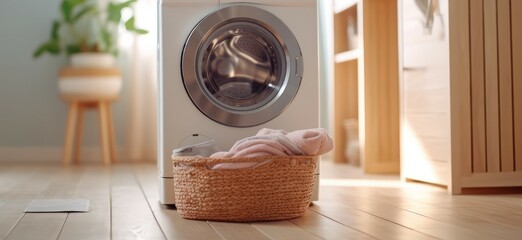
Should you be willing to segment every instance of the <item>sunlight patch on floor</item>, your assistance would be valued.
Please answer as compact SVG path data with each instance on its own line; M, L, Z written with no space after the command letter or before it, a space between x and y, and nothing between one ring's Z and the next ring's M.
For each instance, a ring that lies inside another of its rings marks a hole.
M327 186L350 187L369 187L392 188L399 188L403 187L403 183L399 181L389 180L383 180L361 179L348 179L324 178L320 180L320 186Z

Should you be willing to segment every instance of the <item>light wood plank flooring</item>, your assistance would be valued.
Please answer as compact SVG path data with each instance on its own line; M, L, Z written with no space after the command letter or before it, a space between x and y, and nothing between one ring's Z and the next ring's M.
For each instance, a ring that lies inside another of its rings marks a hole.
M323 164L321 170L321 186L320 199L312 206L304 217L286 221L247 223L228 223L185 220L178 215L176 211L159 204L158 198L156 165L150 164L118 164L111 167L96 165L84 165L68 167L57 165L28 165L0 164L0 238L7 239L179 239L383 239L522 239L522 194L449 196L444 188L416 183L400 183L398 176L365 176L357 169L345 165ZM46 198L90 198L91 205L89 213L23 213L30 200Z

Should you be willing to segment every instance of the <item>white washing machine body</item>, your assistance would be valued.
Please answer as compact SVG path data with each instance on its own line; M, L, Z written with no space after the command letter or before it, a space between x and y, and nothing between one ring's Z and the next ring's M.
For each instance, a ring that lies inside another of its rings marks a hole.
M174 200L171 157L172 150L179 146L184 138L193 134L201 134L214 139L219 149L228 150L237 140L254 135L262 128L283 129L287 131L319 127L319 80L318 57L317 0L245 0L240 2L227 0L160 0L158 7L159 22L158 69L158 163L160 188L160 201L164 204L175 204ZM239 90L217 94L215 89L242 86L245 81L249 91ZM227 79L242 77L239 83L231 84ZM242 60L257 63L258 67L253 67L247 63L241 64ZM261 78L268 83L261 87L256 81ZM318 193L318 182L312 200L316 200ZM254 99L252 103L241 105L245 100ZM274 47L270 45L275 42L282 42L280 46ZM210 49L205 53L200 53L196 49ZM241 50L235 56L229 52L237 51ZM280 57L280 61L268 59ZM221 45L215 43L223 40ZM206 79L198 82L198 78ZM251 37L257 34L261 37Z

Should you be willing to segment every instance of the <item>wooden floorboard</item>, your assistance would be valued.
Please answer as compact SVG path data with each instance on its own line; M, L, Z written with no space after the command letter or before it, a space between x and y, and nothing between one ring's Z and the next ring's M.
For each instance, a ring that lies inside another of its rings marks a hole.
M149 204L147 207L151 209L159 224L168 239L183 239L192 240L204 239L213 240L222 239L206 221L191 221L183 219L174 209L171 209L164 205L160 204L158 188L157 184L158 180L157 172L156 168L149 165L135 165L133 169L136 176Z
M375 206L369 206L360 209L360 210L372 215L400 225L407 228L414 229L415 231L441 239L450 239L454 236L458 236L459 239L498 239L498 236L488 234L488 233L469 228L454 224L450 224L436 219L410 212L402 209L379 205ZM440 231L440 229L444 229L444 231Z
M22 239L27 240L36 239L57 239L61 231L68 216L68 213L22 213L22 217L16 224L8 234L6 239ZM71 198L77 190L78 183L83 171L83 167L80 167L62 171L56 170L57 171L55 175L42 173L41 178L32 179L31 183L35 183L38 181L44 181L45 178L51 178L53 179L52 183L48 185L44 191L34 197L34 199L64 199ZM10 197L13 197L17 195L26 197L32 193L30 192L18 192L25 190L22 188L12 192L16 193ZM48 170L43 167L42 171Z
M311 209L322 215L327 216L349 227L365 233L377 239L436 239L436 238L422 233L394 222L372 215L354 208L351 208L335 204L316 204Z
M69 239L72 240L78 239L79 235L83 239L102 240L111 238L111 214L110 191L110 169L101 169L90 166L85 169L85 173L80 180L76 193L74 194L74 198L90 199L90 211L86 213L70 213L58 239L63 240Z
M252 226L259 230L272 239L277 240L313 240L320 239L319 237L301 228L294 224L289 221L277 221L275 222L268 222L252 223Z
M343 224L313 211L309 210L304 217L289 220L291 222L309 232L310 232L323 239L341 240L348 239L376 239L371 236L365 233L349 227L344 225Z
M67 213L29 213L24 215L22 219L18 222L14 229L10 232L6 239L7 240L15 240L19 239L30 240L53 239L57 239L65 221L67 217Z
M314 203L303 217L284 221L249 223L232 223L208 221L196 221L183 219L175 210L159 203L156 166L152 164L118 164L108 167L97 165L83 165L77 166L0 164L0 239L206 239L335 239L519 239L522 234L522 194L498 195L466 195L454 196L448 195L446 189L434 186L416 183L400 183L398 176L368 176L353 168L343 165L322 164L320 200ZM32 200L46 198L85 198L90 200L90 211L86 213L22 213Z
M254 227L249 223L236 223L214 222L210 222L211 227L224 239L231 240L243 240L247 235L249 240L270 240L270 238Z
M484 233L488 236L494 236L493 239L516 239L520 238L522 229L508 225L500 224L490 220L484 219L466 214L462 212L457 209L437 208L430 208L428 209L414 209L410 210L411 212L431 218L440 221L444 222L451 225L462 226L480 233ZM459 237L461 235L455 235Z
M30 200L2 200L3 204L0 207L0 239L4 239L12 230L17 224L23 216L24 214L23 212L30 202Z
M25 214L24 211L31 201L41 193L48 188L52 181L56 179L56 174L60 171L55 167L35 166L30 167L17 165L3 165L1 169L9 169L9 172L3 170L0 176L3 183L0 187L0 201L4 203L4 204L0 206L0 220L0 238L4 239L15 227L21 220ZM23 225L24 221L21 222Z
M130 166L122 165L112 166L111 183L111 201L112 217L111 221L112 229L112 239L167 239L162 231L149 207L146 199L134 175Z

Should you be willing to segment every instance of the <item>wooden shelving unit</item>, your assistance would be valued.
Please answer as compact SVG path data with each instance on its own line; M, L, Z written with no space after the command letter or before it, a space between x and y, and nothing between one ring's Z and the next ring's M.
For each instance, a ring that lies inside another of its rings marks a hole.
M335 145L334 158L336 162L348 162L355 165L360 165L360 160L359 137L357 125L358 119L358 86L359 76L358 72L359 58L363 56L359 48L360 39L358 33L360 22L358 14L361 5L359 0L352 0L340 1L338 0L334 2L334 68L334 125ZM346 131L345 121L351 121L351 130ZM350 153L346 154L347 148L350 148Z
M399 120L397 44L397 0L382 1L368 0L333 0L334 44L334 68L333 91L334 113L333 122L335 147L334 154L334 162L346 162L361 166L369 173L380 173L399 172Z

